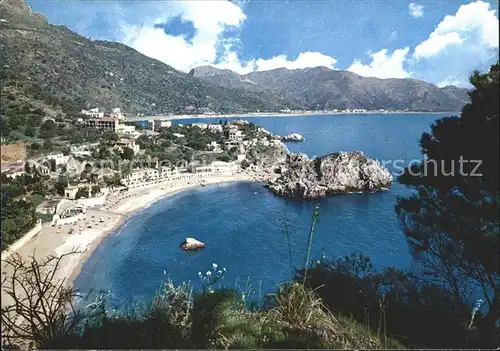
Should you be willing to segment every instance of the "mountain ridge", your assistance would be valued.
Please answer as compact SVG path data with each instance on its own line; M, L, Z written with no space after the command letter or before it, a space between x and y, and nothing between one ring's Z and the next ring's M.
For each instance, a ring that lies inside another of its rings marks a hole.
M308 109L356 108L377 109L406 109L426 111L459 111L463 105L468 102L467 90L453 86L440 88L433 84L414 78L387 78L363 77L349 71L335 70L322 66L302 69L293 69L281 68L265 71L256 71L241 75L229 70L223 70L210 66L200 66L191 70L190 74L201 79L223 87L256 92L268 92L284 96L288 100L302 105Z
M122 43L87 38L76 33L65 26L50 24L43 15L35 12L22 0L0 0L0 45L2 66L0 67L2 120L18 105L23 104L29 109L42 108L48 115L76 115L81 109L95 107L108 111L116 106L130 113L192 113L198 111L212 111L220 113L275 112L283 110L320 110L354 108L379 109L404 109L424 111L457 111L469 100L465 90L454 87L439 88L431 84L415 80L365 78L346 71L336 71L321 67L292 70L284 68L240 75L229 70L220 70L211 66L195 68L188 73L181 72L162 62L144 55Z

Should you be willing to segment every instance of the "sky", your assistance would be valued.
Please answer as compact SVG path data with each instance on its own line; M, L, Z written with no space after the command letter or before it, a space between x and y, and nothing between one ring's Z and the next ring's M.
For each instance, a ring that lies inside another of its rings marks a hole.
M499 34L498 5L496 1L432 0L427 1L381 0L310 0L306 1L294 0L222 0L218 1L200 0L183 1L63 0L26 0L29 6L46 16L50 23L65 25L79 34L97 39L122 42L149 56L185 72L200 65L211 65L243 74L285 67L289 69L323 66L338 70L348 70L363 76L383 78L416 78L442 86L451 85L469 87L468 78L474 70L486 71L499 57Z

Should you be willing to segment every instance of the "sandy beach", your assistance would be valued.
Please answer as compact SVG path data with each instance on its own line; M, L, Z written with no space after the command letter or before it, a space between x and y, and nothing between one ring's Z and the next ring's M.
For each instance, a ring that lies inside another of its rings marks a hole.
M176 181L138 189L115 195L110 195L102 206L87 209L87 214L86 218L70 224L53 227L45 223L39 233L10 247L14 249L2 252L2 275L11 275L12 271L4 262L5 258L15 253L20 255L25 260L32 256L39 260L52 256L59 256L72 250L78 250L78 253L65 257L62 261L59 269L55 277L57 279L64 279L67 286L71 285L80 272L83 264L107 235L113 232L122 225L131 214L142 209L163 198L188 189L201 186L200 180L189 179ZM202 183L208 185L228 182L247 181L256 181L263 180L264 173L242 173L231 176L217 176L204 178ZM2 288L2 306L10 301L9 297L5 295Z

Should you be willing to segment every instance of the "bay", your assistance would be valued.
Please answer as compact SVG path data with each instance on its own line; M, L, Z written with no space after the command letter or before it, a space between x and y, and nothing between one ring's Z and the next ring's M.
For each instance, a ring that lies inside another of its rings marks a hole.
M292 201L277 197L257 183L229 183L191 189L161 200L130 217L124 225L104 240L83 266L82 271L75 282L75 287L83 291L102 288L112 290L113 304L120 305L151 298L163 279L170 278L175 284L190 280L195 287L199 287L198 271L204 273L211 268L214 262L228 270L220 286L254 291L256 296L275 290L278 285L291 278L289 254L285 231L289 232L293 266L302 266L313 208L317 203L320 207L320 216L316 227L312 250L313 259L318 259L323 251L327 258L340 257L355 252L369 256L377 269L385 267L411 268L412 263L407 244L394 211L397 197L406 195L408 190L395 181L390 191L373 194L355 194L329 197L311 201ZM362 151L368 156L385 162L396 177L399 168L393 164L401 166L422 158L418 143L421 133L430 130L431 122L445 115L427 114L364 114L359 115L302 116L292 117L254 117L246 119L280 136L296 132L305 136L305 143L287 143L291 152L300 152L312 157L338 151ZM197 253L187 253L179 250L179 244L189 235L206 243L208 247ZM178 120L173 123L220 123L217 119Z

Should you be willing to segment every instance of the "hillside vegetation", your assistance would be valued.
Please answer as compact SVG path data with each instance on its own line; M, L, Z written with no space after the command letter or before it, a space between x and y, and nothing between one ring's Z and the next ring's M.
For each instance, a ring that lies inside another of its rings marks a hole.
M205 108L219 112L270 111L292 106L273 99L265 94L225 89L199 80L193 76L180 72L161 62L143 55L131 48L119 43L95 40L83 37L62 26L50 25L42 15L34 13L24 4L23 0L1 0L0 5L0 17L8 21L1 24L0 39L2 65L0 75L2 82L2 116L5 108L19 101L28 100L33 107L42 107L48 110L63 113L75 113L85 107L99 107L109 110L115 107L119 107L128 112L161 112L182 113L186 107Z

